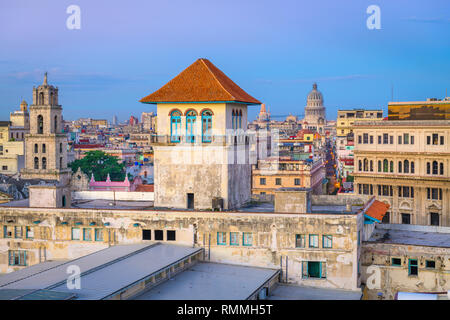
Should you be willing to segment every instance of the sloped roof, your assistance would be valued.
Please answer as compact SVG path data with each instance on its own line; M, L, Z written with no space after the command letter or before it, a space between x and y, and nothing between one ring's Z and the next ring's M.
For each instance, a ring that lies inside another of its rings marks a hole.
M140 102L146 103L181 102L217 102L230 101L251 104L261 104L261 102L251 96L243 90L208 60L202 58L197 60L160 89L141 99Z
M370 207L366 210L365 214L368 216L381 222L383 218L390 206L390 205L377 200L374 200Z

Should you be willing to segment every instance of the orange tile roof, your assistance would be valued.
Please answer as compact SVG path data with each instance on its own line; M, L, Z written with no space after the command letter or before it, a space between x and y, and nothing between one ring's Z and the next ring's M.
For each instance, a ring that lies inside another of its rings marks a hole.
M366 210L365 214L381 222L383 218L388 210L390 206L390 205L377 200L374 200L370 207Z
M197 60L160 89L141 99L140 102L147 103L172 102L216 102L229 101L246 103L251 104L261 104L261 102L249 95L208 60L202 58Z
M148 184L150 185L138 185L135 190L135 191L140 192L154 192L154 185L152 184Z

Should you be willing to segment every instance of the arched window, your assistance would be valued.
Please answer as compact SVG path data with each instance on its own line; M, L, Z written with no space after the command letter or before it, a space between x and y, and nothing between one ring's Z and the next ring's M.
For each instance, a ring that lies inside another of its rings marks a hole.
M236 129L235 123L236 117L236 113L234 109L232 111L232 129Z
M358 162L358 171L362 171L362 162L360 159Z
M432 166L432 172L433 176L434 174L438 174L438 163L437 161L433 161Z
M394 171L394 165L393 161L390 161L390 172L393 173Z
M408 160L404 160L404 173L409 173L409 162Z
M38 153L38 144L35 144L34 147L34 153Z
M49 103L51 105L53 105L53 100L54 96L52 91L50 94Z
M401 173L402 173L402 163L400 160L398 163L398 172Z
M410 171L411 173L415 173L415 165L414 161L411 161L410 166Z
M47 164L46 157L43 157L42 160L42 169L46 170L45 169L47 168Z
M42 144L42 153L46 153L46 144Z
M56 115L54 118L54 127L55 133L58 133L58 120Z
M38 134L43 134L43 128L44 124L43 117L42 115L38 115L37 120L37 126Z
M385 159L383 161L383 172L388 172L388 161L389 160Z
M370 171L373 172L373 160L370 160Z
M364 159L363 164L363 169L364 171L368 171L368 160L366 159Z
M195 126L196 122L197 114L193 109L186 114L186 141L191 143L195 142L195 135L196 131L195 130Z
M444 173L444 164L442 163L440 163L440 175L443 175Z
M212 112L209 110L204 110L201 115L202 127L202 142L211 142L212 128Z
M34 169L39 169L39 161L38 157L35 157L34 160Z
M427 174L430 174L431 171L430 166L430 162L427 162Z
M241 130L242 126L242 110L239 110L238 119L239 123L238 128L240 128Z
M181 112L177 110L176 110L171 113L171 142L180 142L181 130Z
M382 165L380 159L378 162L378 172L382 172Z
M39 105L43 105L44 103L44 94L45 93L41 92L39 94Z

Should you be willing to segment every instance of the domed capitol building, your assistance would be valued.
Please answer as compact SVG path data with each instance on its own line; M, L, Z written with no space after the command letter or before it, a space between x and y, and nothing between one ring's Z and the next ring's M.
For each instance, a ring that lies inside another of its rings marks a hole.
M324 133L324 127L326 124L325 108L323 104L323 96L321 92L317 90L317 84L314 82L312 91L308 94L307 99L307 104L305 108L305 113L303 121L303 127L320 133Z

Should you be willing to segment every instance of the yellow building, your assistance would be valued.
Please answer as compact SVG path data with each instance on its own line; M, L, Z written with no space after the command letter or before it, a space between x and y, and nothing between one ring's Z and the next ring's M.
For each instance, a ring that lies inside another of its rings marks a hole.
M381 120L383 116L383 110L376 110L354 109L347 109L345 110L338 110L338 114L336 122L336 133L338 137L345 137L349 134L353 132L353 126L356 121L366 121Z
M390 102L388 106L389 110L388 115L388 120L450 120L450 98L446 97L445 99L441 100L430 98L425 101L401 102Z

